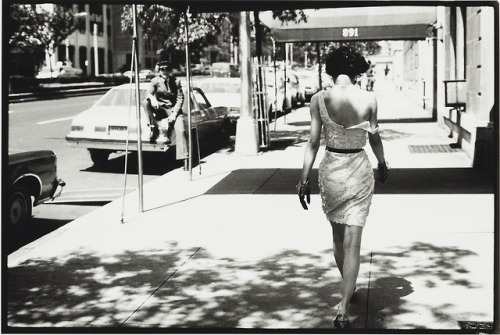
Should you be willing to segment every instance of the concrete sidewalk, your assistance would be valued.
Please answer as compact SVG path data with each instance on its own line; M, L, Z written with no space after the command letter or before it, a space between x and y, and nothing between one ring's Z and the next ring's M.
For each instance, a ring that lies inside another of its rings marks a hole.
M312 204L307 212L300 207L294 187L299 178L309 126L309 108L303 108L277 120L271 148L253 156L238 155L228 148L202 159L202 175L194 168L192 181L187 181L187 174L179 168L144 185L144 212L139 212L137 191L72 222L8 256L7 325L14 327L58 327L219 328L312 329L331 328L335 316L333 308L339 301L341 279L333 259L330 227L322 212L317 185L313 185ZM383 123L381 127L387 158L392 167L390 180L377 186L362 243L360 274L351 309L352 326L361 329L404 329L459 330L465 321L493 322L494 200L492 181L470 169L470 160L461 150L449 148L447 134L434 123ZM312 179L317 181L317 167L323 153L320 149ZM371 161L376 166L375 158L367 146ZM125 209L122 223L122 203Z

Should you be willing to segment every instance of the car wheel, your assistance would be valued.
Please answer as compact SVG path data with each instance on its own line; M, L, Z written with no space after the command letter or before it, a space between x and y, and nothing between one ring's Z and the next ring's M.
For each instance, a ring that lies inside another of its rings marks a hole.
M13 188L10 196L9 207L9 227L12 231L19 232L24 230L28 222L30 221L32 213L32 206L31 199L28 193L22 186L17 186Z
M106 150L96 149L89 149L90 156L95 166L101 167L105 165L107 163L110 152L111 151Z

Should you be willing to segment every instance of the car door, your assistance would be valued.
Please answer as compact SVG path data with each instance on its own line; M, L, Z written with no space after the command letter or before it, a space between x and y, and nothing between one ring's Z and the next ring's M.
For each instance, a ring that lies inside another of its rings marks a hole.
M198 134L200 138L207 136L210 132L211 125L210 122L210 115L207 111L209 107L208 103L204 96L197 89L193 89L192 92L193 107L191 115L192 115L192 121L193 125L192 126L197 128Z

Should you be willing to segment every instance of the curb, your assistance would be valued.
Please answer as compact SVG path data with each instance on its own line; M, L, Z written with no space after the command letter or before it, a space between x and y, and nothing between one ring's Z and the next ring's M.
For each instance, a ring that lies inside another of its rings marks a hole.
M35 92L19 93L9 94L9 103L18 102L22 102L42 100L71 96L79 96L97 94L104 93L114 86L110 86L88 87L65 89L58 89L54 90L48 89Z

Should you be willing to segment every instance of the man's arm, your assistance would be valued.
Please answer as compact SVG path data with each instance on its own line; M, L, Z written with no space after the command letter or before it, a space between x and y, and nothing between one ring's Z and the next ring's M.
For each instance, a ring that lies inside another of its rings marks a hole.
M147 93L146 100L150 99L151 104L155 109L158 108L159 104L157 98L156 100L157 82L156 78L153 78L148 86L146 90Z
M179 80L176 80L177 92L177 96L175 105L173 107L173 114L177 115L176 116L181 113L184 100L184 96L181 84Z

